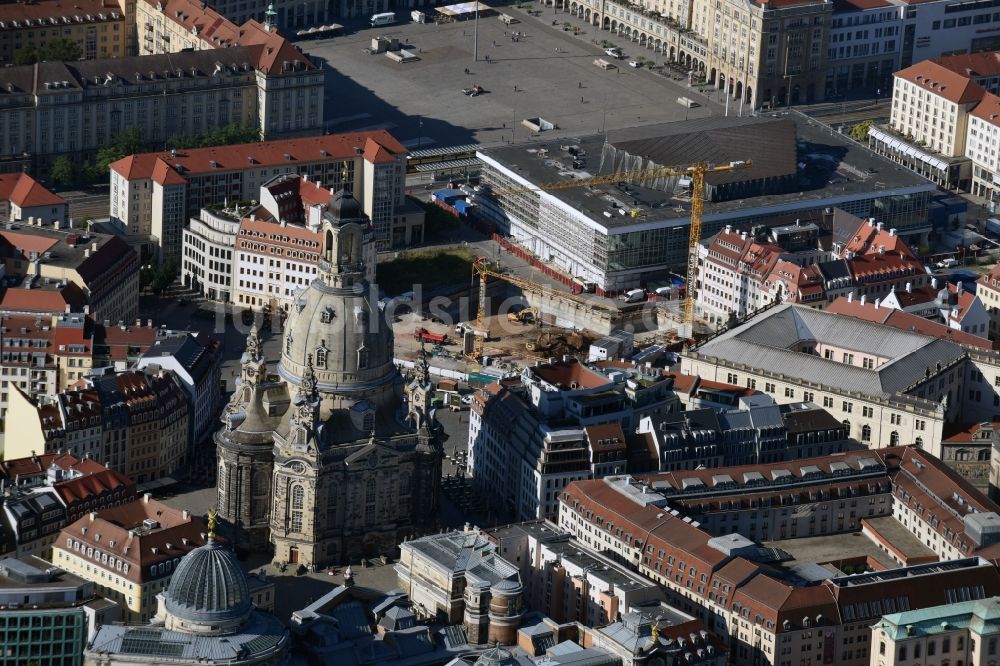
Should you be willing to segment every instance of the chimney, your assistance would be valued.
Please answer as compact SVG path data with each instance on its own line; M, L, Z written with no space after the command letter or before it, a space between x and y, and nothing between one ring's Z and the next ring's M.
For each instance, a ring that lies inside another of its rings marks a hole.
M891 236L895 236L897 230L894 228L890 228L889 231L889 235Z
M881 299L876 298L874 302L874 306L876 310L879 309L881 303Z
M146 492L148 493L144 493L143 498L143 502L147 504L148 504L151 498L151 493Z
M907 282L905 286L905 289L907 293L912 293L912 284L911 282Z
M884 223L878 222L875 227L877 231L881 232L883 228L883 224Z
M182 510L182 518L186 520L190 518L190 513L187 509L183 509L185 510Z
M847 296L848 300L848 302L853 302L854 298L854 292L850 292Z
M89 517L91 523L95 521L97 517L97 512L93 511L89 513Z
M866 303L866 296L864 293L861 297L860 302L863 307Z
M932 278L931 280L931 284L932 288L937 289L938 287L938 282L937 278Z
M869 218L868 221L868 226L870 227L874 227L875 221L875 219L873 218Z

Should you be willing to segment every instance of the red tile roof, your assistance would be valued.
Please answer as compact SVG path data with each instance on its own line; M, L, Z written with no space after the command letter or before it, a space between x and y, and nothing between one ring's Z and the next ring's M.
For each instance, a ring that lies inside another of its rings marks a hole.
M68 304L72 312L80 312L87 303L87 297L75 283L69 282L65 286L54 289L36 288L28 289L21 287L0 288L0 310L11 312L34 312L52 314L64 313Z
M903 330L911 331L964 345L987 350L994 348L994 343L987 339L952 328L942 323L932 321L905 311L881 306L877 307L874 303L863 304L858 300L849 301L847 297L842 296L838 298L826 308L827 312L849 316Z
M170 572L151 574L150 565L181 557L207 541L202 535L207 531L202 521L155 500L145 498L106 509L82 517L62 530L57 543L64 544L67 537L83 542L97 552L96 567L107 570L108 566L102 562L101 552L130 564L128 574L119 574L134 582L143 583L169 576ZM161 526L151 530L143 528L146 519L155 520Z
M906 80L919 87L943 98L953 103L962 104L973 102L981 99L985 93L985 89L964 75L956 72L932 60L924 60L893 74L897 78Z
M75 502L86 501L93 497L120 490L127 491L126 497L134 498L136 494L135 485L129 478L113 469L105 468L87 475L55 483L53 487L63 501L65 505L69 506Z
M10 173L8 174L0 174L0 200L8 200L22 208L47 205L58 205L65 204L65 200L48 190L37 181L27 174L23 173ZM13 6L17 7L25 5L18 4Z
M58 243L58 239L50 236L38 235L8 230L0 230L0 236L5 240L26 259L31 252L35 252L41 254L48 251Z
M935 63L956 73L970 78L995 76L1000 75L1000 54L996 51L985 51L983 52L945 56L933 59Z
M43 185L26 174L21 175L10 196L10 201L22 208L44 206L65 205L65 200L47 189Z
M1000 126L1000 98L990 93L985 93L981 102L972 109L969 114L993 125Z
M385 130L368 131L336 134L217 147L178 150L176 156L169 152L157 152L132 155L112 163L111 169L129 180L140 179L153 179L155 173L161 173L165 179L168 169L179 175L190 174L200 174L288 164L297 164L349 159L357 155L356 147L366 151L368 145L375 144L385 149L387 155L399 156L407 154L407 149ZM157 172L157 163L162 163L165 170ZM176 165L181 165L184 174L177 172Z
M611 380L605 376L589 369L577 359L573 358L568 361L561 360L550 363L542 363L529 368L530 373L535 377L552 385L558 385L563 389L570 390L574 388L584 389L597 388L611 384Z

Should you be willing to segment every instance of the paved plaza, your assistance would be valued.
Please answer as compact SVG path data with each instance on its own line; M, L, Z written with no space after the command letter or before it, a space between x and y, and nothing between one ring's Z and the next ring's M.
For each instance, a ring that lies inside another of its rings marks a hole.
M374 29L366 28L327 40L299 42L299 46L330 69L326 107L327 131L336 132L379 127L389 129L412 148L477 142L487 144L531 139L530 130L520 124L523 119L538 116L557 124L558 130L542 133L546 137L573 136L598 131L721 114L724 108L681 82L641 68L629 68L627 59L617 61L617 69L605 71L592 64L596 57L606 57L598 43L606 39L620 46L629 58L640 56L662 64L664 56L588 25L561 11L554 19L551 10L537 18L514 8L503 9L522 21L508 27L493 15L480 18L478 31L479 61L474 61L474 21L461 21L439 25L406 23ZM384 55L368 55L364 51L375 36L398 37L420 60L398 64ZM487 91L478 97L463 96L462 89L477 83ZM688 110L675 101L681 96L690 97L702 105ZM562 30L563 21L582 28L579 37ZM527 33L516 42L511 42L511 30Z

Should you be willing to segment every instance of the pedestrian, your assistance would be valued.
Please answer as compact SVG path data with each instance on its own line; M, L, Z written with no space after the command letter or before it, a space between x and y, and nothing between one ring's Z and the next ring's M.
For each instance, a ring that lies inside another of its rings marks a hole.
M494 39L492 42L492 45L495 49L496 45L496 41Z
M584 98L585 97L581 96L581 104L584 103Z
M517 85L515 84L514 83L513 88L513 89L516 94L517 90Z
M582 82L578 82L578 88L582 89Z

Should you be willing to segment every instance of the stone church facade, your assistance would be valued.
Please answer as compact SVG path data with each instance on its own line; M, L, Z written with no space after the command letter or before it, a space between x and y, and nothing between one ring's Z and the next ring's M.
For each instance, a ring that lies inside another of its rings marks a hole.
M342 192L332 197L321 228L323 247L317 278L297 296L283 331L281 359L271 372L255 331L250 334L242 363L241 380L223 416L223 426L217 433L219 511L237 548L258 549L274 544L274 561L320 567L393 551L401 540L433 529L437 516L442 456L437 425L430 406L433 390L425 359L419 364L404 398L404 382L393 362L393 331L365 281L365 261L374 240L371 225L350 193Z

